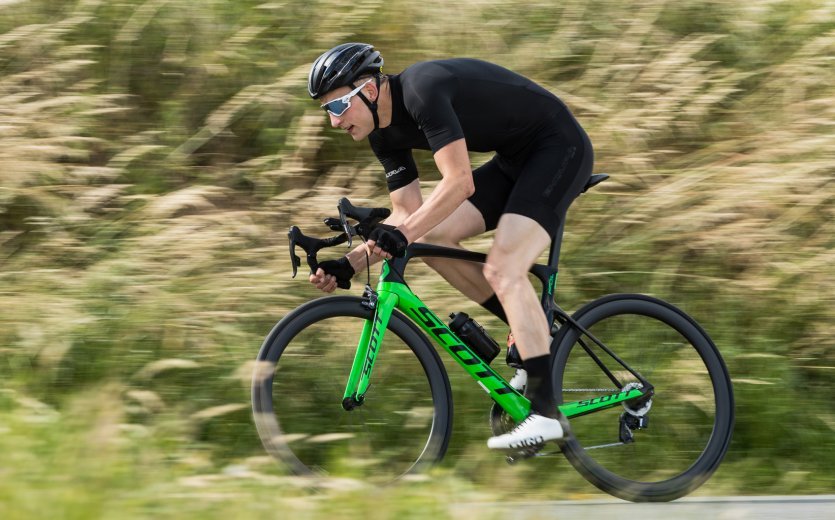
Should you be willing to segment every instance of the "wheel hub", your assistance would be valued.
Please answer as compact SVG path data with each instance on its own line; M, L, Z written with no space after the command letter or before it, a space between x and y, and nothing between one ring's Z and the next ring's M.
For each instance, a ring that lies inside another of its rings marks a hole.
M640 418L646 415L652 407L652 398L647 399L638 399L637 405L639 406L635 407L636 403L624 402L623 407L628 414L634 417ZM625 384L621 391L627 392L634 389L643 389L643 384L636 382Z

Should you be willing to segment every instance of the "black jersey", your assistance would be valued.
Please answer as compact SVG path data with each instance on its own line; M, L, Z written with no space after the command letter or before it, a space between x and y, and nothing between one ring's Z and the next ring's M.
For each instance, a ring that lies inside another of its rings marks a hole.
M558 98L534 82L503 67L480 60L458 58L417 63L389 78L392 103L392 121L390 126L372 132L369 136L371 147L385 169L389 191L394 191L410 183L418 177L411 150L416 148L437 151L455 140L465 138L469 150L480 152L493 151L502 158L514 159L525 156L528 146L537 133L552 124L566 108Z

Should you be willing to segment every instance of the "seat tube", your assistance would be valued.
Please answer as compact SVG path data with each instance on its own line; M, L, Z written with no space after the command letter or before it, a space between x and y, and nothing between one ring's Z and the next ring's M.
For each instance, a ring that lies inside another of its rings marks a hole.
M565 213L560 218L560 222L552 243L552 247L549 255L548 266L557 268L561 251L561 246L563 238L565 226Z

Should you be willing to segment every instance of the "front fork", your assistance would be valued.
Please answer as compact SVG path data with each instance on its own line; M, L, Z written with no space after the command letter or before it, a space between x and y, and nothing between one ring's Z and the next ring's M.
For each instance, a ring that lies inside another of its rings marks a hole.
M370 378L375 361L382 343L383 337L392 313L397 304L398 297L394 293L387 291L376 292L367 286L365 295L367 299L362 303L375 311L372 319L365 322L356 351L354 360L343 398L342 405L345 410L351 410L362 404L366 393L370 385Z

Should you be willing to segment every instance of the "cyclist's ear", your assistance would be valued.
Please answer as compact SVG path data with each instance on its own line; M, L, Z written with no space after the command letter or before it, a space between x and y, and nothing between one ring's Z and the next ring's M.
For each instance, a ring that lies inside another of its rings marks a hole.
M386 81L385 77L381 76L378 81L370 81L364 88L364 94L368 100L372 103L378 102L382 86Z
M369 101L373 103L378 101L379 95L379 90L376 85L373 81L368 83L365 87L368 93L366 96Z

